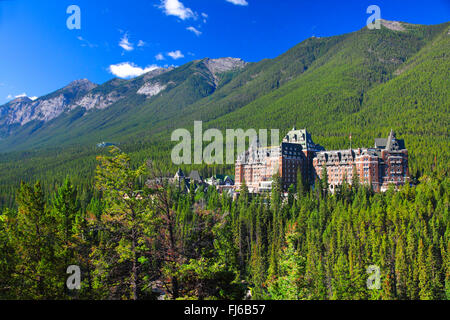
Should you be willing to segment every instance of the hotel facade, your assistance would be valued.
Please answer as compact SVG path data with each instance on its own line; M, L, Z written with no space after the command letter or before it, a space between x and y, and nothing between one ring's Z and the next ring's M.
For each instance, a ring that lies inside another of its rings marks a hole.
M284 138L280 146L272 147L262 147L258 140L254 141L246 152L238 156L235 167L235 181L236 189L240 189L244 182L251 193L259 193L271 190L273 175L278 174L281 180L282 187L286 191L290 185L297 186L297 174L300 169L303 176L312 184L316 177L321 178L323 170L326 167L330 191L334 192L345 180L351 185L353 172L357 172L361 184L371 185L374 191L382 192L388 189L390 185L401 186L409 181L408 153L403 140L397 139L392 129L387 139L375 139L375 146L371 148L363 148L342 150L326 151L322 146L315 144L306 129L298 130L294 128Z

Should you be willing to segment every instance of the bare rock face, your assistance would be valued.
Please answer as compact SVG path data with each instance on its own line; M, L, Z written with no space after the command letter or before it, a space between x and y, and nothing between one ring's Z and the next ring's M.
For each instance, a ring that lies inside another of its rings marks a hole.
M209 58L205 60L205 64L208 68L212 74L216 75L222 73L235 70L241 69L245 67L247 63L241 59L237 58L233 58L227 57L228 58L210 59Z
M28 122L34 120L41 120L46 122L51 120L55 118L61 114L70 103L71 101L64 96L64 94L60 94L53 98L46 100L38 100L34 103L31 104L30 112L28 116L21 120L21 124L23 125Z
M167 88L167 85L159 83L160 82L150 81L150 80L162 74L173 70L174 68L175 67L171 67L167 68L162 68L156 69L147 73L143 76L143 80L145 81L144 85L141 86L137 92L137 94L144 95L148 96L146 97L151 97L156 95Z
M81 106L87 110L107 108L121 99L125 97L133 86L134 79L128 81L120 79L114 79L108 82L106 86L95 90L99 86L86 79L82 79L71 82L63 88L43 97L33 100L26 97L18 98L0 107L0 129L4 129L8 126L13 125L24 125L34 120L47 122L58 117L63 113L74 109ZM165 89L165 86L147 82L138 93L150 96L156 95L161 91ZM175 68L159 68L147 73L143 77L145 82L157 76L174 69Z
M5 105L0 107L0 113L2 116L0 120L0 126L6 126L15 124L24 125L35 120L43 121L47 122L59 116L81 97L97 86L97 85L86 79L73 81L65 87L49 95L33 100L32 100L27 97L19 98L11 101Z
M397 21L390 21L382 19L381 20L381 24L387 28L394 31L406 31L406 30L402 23Z
M96 109L105 109L122 98L122 96L114 91L106 95L98 93L89 93L70 107L73 109L79 106L83 107L87 110Z
M27 107L33 101L27 97L22 97L13 100L6 104L0 107L0 125L9 125L15 123L20 123L20 119L24 118L26 113Z
M213 77L214 85L217 86L219 82L219 78L218 75L225 72L233 71L238 70L243 68L248 64L240 58L234 58L228 57L224 58L212 59L206 58L203 62L208 69L212 76Z
M144 81L147 81L162 74L174 70L172 69L176 69L174 67L170 67L168 68L159 68L151 71L145 74L144 75L143 77Z
M0 132L7 132L10 126L17 125L23 126L33 121L39 121L48 122L58 117L62 114L81 107L86 110L105 109L122 99L134 93L147 96L149 98L158 94L174 83L170 81L166 83L156 78L166 72L173 71L174 67L160 68L151 71L137 78L129 80L118 79L114 79L100 86L86 79L77 80L70 83L65 87L45 96L39 98L35 100L25 97L18 98L0 107ZM246 63L240 59L230 58L222 58L220 59L205 59L204 62L211 74L212 81L218 83L218 74L225 72L239 69L244 67Z
M72 89L79 92L86 92L91 90L97 87L98 85L92 82L87 79L82 79L80 80L76 80L70 83L65 88L64 86L63 90L68 90Z

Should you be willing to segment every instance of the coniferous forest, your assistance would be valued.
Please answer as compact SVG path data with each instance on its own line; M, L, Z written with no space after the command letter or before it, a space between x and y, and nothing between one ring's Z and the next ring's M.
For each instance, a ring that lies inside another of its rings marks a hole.
M448 171L433 171L422 176L417 186L406 185L398 191L392 189L384 193L374 193L370 188L353 181L352 186L345 184L334 194L328 193L327 179L316 180L312 187L298 173L299 186L289 188L288 198L282 197L281 188L277 182L270 193L256 196L250 195L244 186L240 197L235 201L211 188L206 191L181 192L184 188L159 181L163 174L157 164L147 161L139 166L132 165L129 156L113 147L108 155L98 156L93 193L88 202L69 177L50 194L45 193L42 185L22 183L16 195L17 209L4 209L0 222L0 299L156 299L163 294L166 299L278 299L288 300L309 299L450 299L450 264L449 184ZM82 283L79 290L67 290L67 268L72 265L80 266ZM370 277L378 272L380 280L369 287Z

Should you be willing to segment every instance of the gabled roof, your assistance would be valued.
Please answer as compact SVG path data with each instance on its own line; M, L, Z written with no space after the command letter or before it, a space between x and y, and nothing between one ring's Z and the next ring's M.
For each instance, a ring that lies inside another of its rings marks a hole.
M309 132L305 129L303 129L299 130L294 127L291 131L290 130L284 138L282 142L293 143L301 145L303 150L314 151L319 151L326 150L321 146L319 145L314 143Z
M375 141L375 148L380 148L384 149L385 148L387 143L387 139L383 138L376 138Z
M195 170L190 173L189 178L194 181L201 181L203 180L198 171Z
M380 149L384 149L389 151L393 151L406 149L405 146L404 140L396 138L395 132L391 129L390 133L387 139L381 138L379 138L375 139L375 148Z

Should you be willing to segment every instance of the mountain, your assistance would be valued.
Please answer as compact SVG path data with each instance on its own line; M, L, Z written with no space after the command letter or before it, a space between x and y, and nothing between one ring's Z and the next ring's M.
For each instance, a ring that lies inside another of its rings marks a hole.
M35 100L32 100L27 97L18 98L0 107L0 132L6 135L9 133L10 126L23 126L32 121L40 121L47 122L59 116L64 112L71 109L78 100L91 90L98 86L86 79L71 82L71 83L65 87L53 93Z
M194 120L202 120L205 128L276 128L287 130L293 126L305 127L312 133L314 140L329 149L348 147L348 134L352 133L354 146L372 146L374 138L385 137L392 127L404 140L410 152L410 168L412 173L430 170L432 165L445 166L449 160L450 89L448 80L450 76L450 23L429 26L382 20L381 30L363 29L343 35L321 38L313 37L305 40L278 57L253 63L231 58L196 60L176 68L158 69L131 80L114 79L98 86L93 84L77 91L76 97L42 110L49 110L48 117L34 111L33 106L61 95L65 88L32 102L26 99L14 101L0 108L2 119L11 119L0 123L0 150L10 153L0 156L0 188L2 181L14 181L23 176L45 176L52 173L52 179L73 172L89 176L95 164L96 145L101 142L120 143L122 149L129 151L136 159L155 158L170 166L171 132L178 127L192 129ZM22 119L21 112L32 115L26 122L12 122L12 119Z
M73 142L73 138L79 139L81 133L90 133L129 123L131 117L142 110L155 120L178 114L183 107L211 94L222 85L222 80L226 81L225 75L239 71L248 64L240 59L233 58L205 59L194 61L178 68L160 68L128 81L121 79L113 79L101 85L95 85L87 80L74 81L66 87L35 101L22 100L18 101L14 100L0 108L0 113L6 114L5 121L0 123L1 143L3 150L14 149L20 149L40 145L42 137L45 141L43 146L48 145L49 140L54 140L56 144L62 141ZM101 138L109 135L102 133ZM68 125L73 130L67 130ZM133 108L134 112L130 113Z

